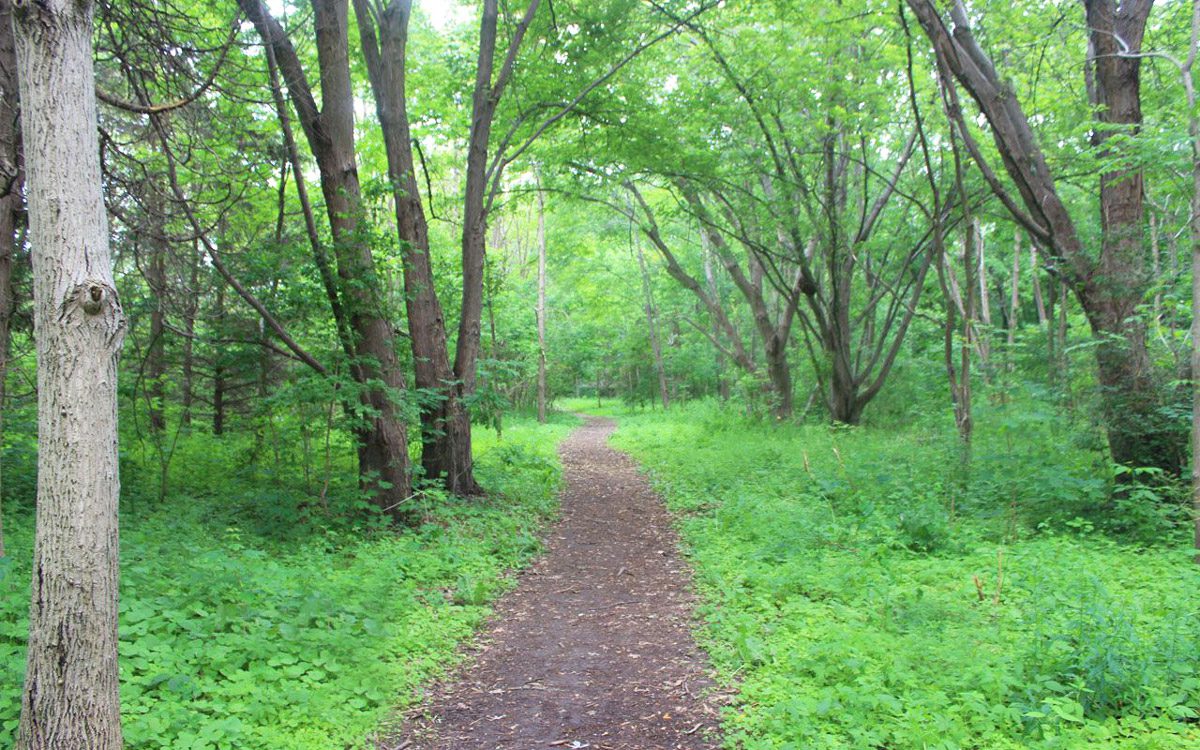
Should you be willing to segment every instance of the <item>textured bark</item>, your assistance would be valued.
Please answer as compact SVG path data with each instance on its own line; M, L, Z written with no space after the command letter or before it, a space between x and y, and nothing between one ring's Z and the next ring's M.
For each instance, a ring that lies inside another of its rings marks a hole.
M91 42L93 5L85 0L50 0L24 4L14 12L21 95L33 259L35 337L37 342L39 422L38 494L28 655L17 747L23 750L116 750L122 747L119 708L117 650L118 531L117 366L125 324L111 272L107 219L102 198Z
M278 22L270 15L261 0L238 0L278 63L319 172L334 245L340 298L355 339L356 369L363 405L368 410L367 423L357 429L360 475L378 507L400 520L410 493L407 429L394 397L406 387L394 347L394 329L382 308L371 249L360 233L360 190L355 153L353 90L349 75L348 0L313 0L322 103L319 110L298 55Z
M482 494L483 490L474 479L470 418L463 400L464 385L450 363L443 310L437 297L430 258L428 224L420 198L406 102L406 58L408 25L411 14L411 0L394 0L376 14L365 0L355 0L356 16L386 150L403 267L406 311L414 361L415 386L437 397L422 405L422 465L426 478L440 480L451 493L462 496Z
M498 72L495 65L499 0L484 0L480 29L480 41L472 106L471 130L468 138L462 240L463 291L454 370L467 395L474 391L480 342L487 221L490 207L487 195L489 184L500 177L488 165L488 151L496 110L511 77L517 54L525 34L540 6L540 0L529 0L525 13L511 34L507 54Z
M1105 390L1105 414L1111 451L1115 462L1137 466L1161 466L1178 472L1182 460L1169 433L1164 434L1156 414L1161 403L1146 341L1146 324L1136 313L1151 283L1144 244L1144 182L1141 168L1123 168L1100 175L1101 250L1096 270L1083 288L1082 302L1094 332L1107 336L1097 348L1099 381ZM1152 1L1086 0L1085 5L1089 30L1096 113L1099 125L1094 131L1093 142L1107 156L1119 156L1120 146L1111 149L1106 146L1114 135L1136 136L1143 121L1140 104L1140 58L1123 56L1124 50L1139 52Z
M1015 344L1015 339L1020 310L1019 285L1022 249L1022 236L1021 231L1018 227L1014 232L1013 259L1010 280L1010 289L1007 326L1007 339L1009 363L1009 367L1012 367L1013 348Z
M14 304L12 281L13 256L16 251L17 223L22 204L23 170L21 163L20 135L17 129L19 96L16 74L16 58L11 15L12 7L11 0L0 0L0 444L4 434L4 406L10 345L11 321ZM0 483L0 557L4 557L3 516L2 509L3 487Z
M223 351L219 348L215 353L215 360L213 368L212 389L212 435L221 436L224 431L226 383ZM218 284L216 295L214 315L214 320L218 331L224 326L225 312L225 289L224 284Z

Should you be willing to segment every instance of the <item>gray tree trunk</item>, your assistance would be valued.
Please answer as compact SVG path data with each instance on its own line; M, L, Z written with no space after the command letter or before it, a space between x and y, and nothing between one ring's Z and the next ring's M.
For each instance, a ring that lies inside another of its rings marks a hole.
M649 271L640 243L636 243L635 247L641 273L644 299L644 309L647 320L648 330L657 376L660 399L664 410L668 410L670 406L670 400L660 339L656 320L657 314L653 297L652 286Z
M1022 235L1019 227L1015 229L1014 238L1013 259L1010 283L1009 317L1008 322L1007 339L1010 361L1013 356L1011 351L1015 343L1015 338L1018 321L1020 304L1019 289L1020 267L1020 258L1022 250Z
M1181 76L1184 84L1189 115L1189 133L1191 142L1193 189L1191 200L1190 228L1192 243L1192 337L1191 365L1193 385L1193 422L1191 431L1192 495L1194 518L1194 546L1198 552L1194 560L1200 564L1200 346L1197 342L1197 337L1200 333L1200 116L1197 112L1197 96L1192 72L1200 46L1200 0L1193 0L1192 26L1188 55L1181 69Z
M538 212L537 233L538 255L536 321L538 345L537 406L537 418L540 423L546 423L547 378L546 371L547 358L545 309L546 305L546 263L547 247L545 231L545 204L544 193L538 192Z
M37 347L39 420L38 493L28 656L17 745L20 750L117 750L122 747L119 707L117 648L118 519L117 366L126 323L112 278L107 218L102 197L91 41L93 5L89 0L45 0L21 5L14 13L27 175L31 244L33 248L34 327Z

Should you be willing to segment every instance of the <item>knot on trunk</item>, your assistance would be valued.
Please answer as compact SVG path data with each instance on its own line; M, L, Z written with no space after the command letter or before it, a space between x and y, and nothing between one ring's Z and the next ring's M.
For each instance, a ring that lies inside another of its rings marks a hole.
M107 311L115 312L119 318L121 312L116 290L109 281L97 278L88 278L74 285L68 292L62 302L60 312L60 319L70 314L72 308L77 308L90 317L96 317Z

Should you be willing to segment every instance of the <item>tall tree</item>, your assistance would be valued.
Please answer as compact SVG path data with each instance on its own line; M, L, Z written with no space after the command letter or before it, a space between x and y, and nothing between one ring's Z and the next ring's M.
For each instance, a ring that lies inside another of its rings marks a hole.
M670 398L664 361L658 328L658 313L654 300L651 276L645 258L639 238L630 236L634 246L641 276L644 301L644 309L658 384L659 398L664 410L670 409Z
M1138 134L1141 125L1140 76L1143 37L1153 0L1084 0L1090 49L1086 63L1086 85L1096 118L1092 141L1108 165L1099 180L1100 252L1089 254L1081 241L1077 221L1065 203L1021 102L975 37L967 9L961 0L953 0L948 25L932 0L906 0L930 40L944 79L953 79L971 96L986 121L1005 171L1019 194L1012 196L977 143L951 86L951 116L972 157L1007 210L1047 253L1078 298L1096 339L1097 372L1103 395L1108 442L1113 460L1124 465L1160 467L1177 473L1183 461L1176 429L1161 418L1160 395L1146 343L1146 327L1136 310L1150 288L1143 243L1143 179L1141 167L1127 157L1130 139Z
M17 69L12 20L12 0L0 0L0 442L4 433L3 409L5 398L10 345L12 316L14 305L12 275L14 254L17 250L17 228L23 200L22 194L24 174L20 144ZM3 485L0 481L0 557L4 557L3 526Z
M92 56L93 3L87 0L47 0L21 3L14 13L34 278L34 321L38 360L38 494L28 657L17 745L20 750L121 749L117 653L118 534L117 369L125 322L112 276L107 219L102 194Z
M332 305L344 307L352 335L353 370L360 389L366 420L358 429L360 471L380 507L398 517L410 492L407 429L397 398L406 385L394 347L395 332L381 299L372 251L360 223L362 219L361 194L355 153L354 96L350 75L348 0L312 0L322 105L319 109L302 62L281 24L269 12L262 0L238 0L281 70L297 116L317 165L333 242L338 284L326 289Z
M386 3L354 0L356 17L386 151L404 274L405 302L414 362L415 385L436 397L422 406L422 466L427 477L441 480L451 493L472 496L483 491L474 478L470 418L464 399L464 382L450 361L444 313L436 292L430 255L429 230L417 180L407 104L406 72L411 0L391 0ZM464 296L469 281L464 274ZM475 311L477 324L483 310ZM477 279L482 294L482 275Z
M546 366L547 362L546 335L546 273L547 247L545 217L545 195L539 188L537 196L537 296L535 309L538 347L537 362L537 418L540 423L546 422L547 392L547 379Z

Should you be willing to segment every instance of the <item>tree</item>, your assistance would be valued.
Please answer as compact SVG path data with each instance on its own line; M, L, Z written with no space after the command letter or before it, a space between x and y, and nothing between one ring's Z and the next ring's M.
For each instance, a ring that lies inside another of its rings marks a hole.
M118 533L117 368L125 322L112 275L107 220L102 196L91 40L94 3L85 0L47 0L35 3L22 2L13 12L17 54L34 277L34 319L38 361L38 495L27 669L17 745L22 750L118 750L122 745L119 711L117 648Z
M318 108L304 65L283 28L260 0L238 0L240 8L248 15L282 73L296 113L318 167L321 186L333 240L337 282L326 281L326 289L333 311L344 309L346 334L354 337L347 345L354 355L353 371L360 390L365 422L358 430L360 472L379 506L398 518L410 493L407 430L397 399L406 384L394 347L395 332L380 299L373 254L363 232L361 196L355 151L353 90L350 75L348 28L348 0L313 0L322 106Z
M18 88L12 20L12 0L0 0L0 443L3 438L3 407L5 399L12 316L14 305L12 278L13 257L18 248L17 226L22 209L22 195L24 172L21 163L20 134L18 130ZM2 500L3 486L0 482L0 557L4 556Z
M1095 350L1109 446L1113 461L1125 465L1158 467L1178 473L1182 459L1176 427L1161 418L1161 400L1147 346L1146 327L1136 311L1146 294L1150 280L1143 251L1143 179L1141 167L1127 157L1130 140L1137 137L1142 119L1140 100L1141 44L1153 0L1085 0L1089 53L1086 63L1086 87L1095 117L1092 144L1106 164L1099 180L1100 252L1089 253L1081 240L1077 221L1064 201L1022 104L976 39L964 3L954 0L948 26L932 0L907 0L932 44L937 64L951 96L950 117L971 156L1006 209L1055 263L1057 273L1068 283L1079 300L1097 342ZM1019 195L1013 196L977 143L956 97L953 80L972 97L985 119L1005 171Z
M545 195L539 188L537 196L537 294L535 310L538 348L537 357L537 387L536 402L538 422L542 423L546 422L547 392L547 380L546 365L547 361L546 338L546 272L547 250L545 219Z
M470 418L465 404L464 378L454 369L450 359L443 310L436 291L430 256L429 231L417 181L407 105L406 70L411 0L392 0L386 4L354 0L360 36L385 146L404 275L406 313L414 358L415 385L435 397L422 406L422 465L427 477L442 481L449 492L460 495L478 495L483 491L474 478ZM466 300L470 284L478 282L482 295L482 275L469 281L464 274L463 293ZM475 311L477 332L482 307ZM491 24L494 32L494 3Z

